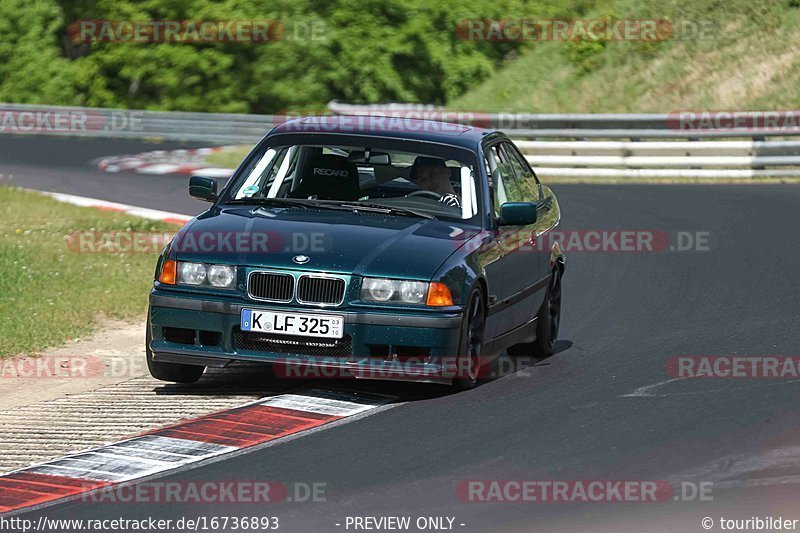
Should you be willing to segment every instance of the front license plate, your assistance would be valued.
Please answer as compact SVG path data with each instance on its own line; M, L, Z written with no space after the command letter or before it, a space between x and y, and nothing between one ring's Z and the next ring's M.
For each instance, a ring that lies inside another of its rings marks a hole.
M242 309L241 318L241 330L287 335L330 338L339 338L343 337L344 316L335 315L306 314L256 310L252 309Z

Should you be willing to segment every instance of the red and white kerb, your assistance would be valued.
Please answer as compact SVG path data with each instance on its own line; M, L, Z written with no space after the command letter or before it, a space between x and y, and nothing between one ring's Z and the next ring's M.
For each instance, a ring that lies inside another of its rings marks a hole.
M74 454L11 472L0 477L0 514L47 503L118 483L122 483L175 469L182 466L268 442L373 410L391 402L393 398L371 394L311 390L304 392L277 395L235 408L215 413L156 430L124 441Z

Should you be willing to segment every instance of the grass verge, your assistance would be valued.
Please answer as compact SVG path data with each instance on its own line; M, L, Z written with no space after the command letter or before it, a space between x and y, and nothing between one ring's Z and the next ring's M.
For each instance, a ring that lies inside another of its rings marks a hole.
M218 152L213 153L207 156L204 160L211 166L232 169L236 168L253 148L251 145L240 145L238 146L227 146Z
M796 0L728 0L604 0L584 3L590 10L575 17L585 19L666 19L673 23L676 32L662 41L575 41L531 42L517 58L472 90L448 103L448 107L455 110L542 113L632 113L706 109L717 110L775 110L796 108L800 81L800 3Z
M142 253L110 252L81 253L68 245L70 233L79 232L105 232L124 231L147 232L174 232L177 226L111 212L65 204L31 191L0 185L0 357L33 353L89 333L102 325L103 318L130 319L145 313L158 251Z

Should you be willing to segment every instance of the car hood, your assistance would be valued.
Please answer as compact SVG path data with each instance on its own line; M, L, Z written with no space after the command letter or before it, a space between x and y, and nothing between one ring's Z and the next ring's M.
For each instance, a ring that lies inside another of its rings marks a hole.
M441 264L480 229L453 222L367 212L354 212L295 208L270 208L247 206L212 208L195 218L177 234L171 247L170 256L179 260L325 272L416 279L431 279ZM294 259L301 261L307 258L307 262L299 265Z

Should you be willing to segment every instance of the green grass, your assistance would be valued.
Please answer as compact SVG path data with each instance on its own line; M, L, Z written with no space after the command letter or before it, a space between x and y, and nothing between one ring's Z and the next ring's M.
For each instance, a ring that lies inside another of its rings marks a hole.
M449 103L450 109L492 112L573 113L667 112L698 109L796 109L800 99L800 3L795 0L599 0L590 3L596 7L579 18L656 18L676 21L710 21L714 30L704 39L672 39L656 42L556 42L532 43L492 77L471 91Z
M238 166L253 147L250 145L242 145L238 146L229 146L223 147L223 150L209 155L205 159L209 165L223 168L234 169Z
M158 252L146 253L79 253L68 248L68 236L75 231L108 231L175 232L176 226L110 212L64 204L37 193L0 185L0 358L36 352L86 334L103 325L104 318L129 319L142 316L146 312L148 292L151 286Z

